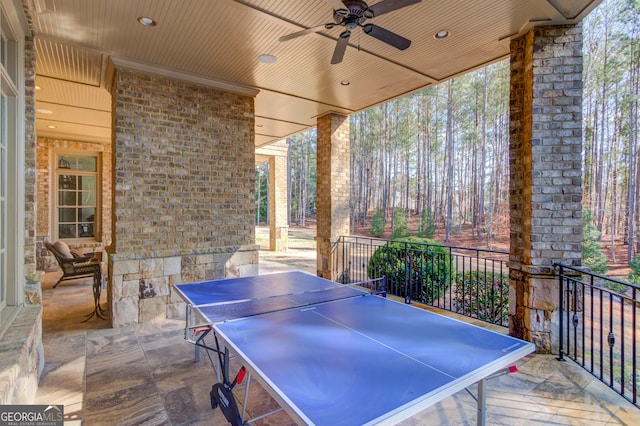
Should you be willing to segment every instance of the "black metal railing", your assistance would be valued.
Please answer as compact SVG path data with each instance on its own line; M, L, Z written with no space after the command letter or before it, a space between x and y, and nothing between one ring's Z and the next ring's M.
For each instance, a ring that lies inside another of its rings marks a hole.
M565 356L573 360L601 381L638 407L638 365L640 361L638 342L638 310L640 303L638 291L640 287L629 283L593 273L588 270L556 263L559 293L559 359L563 360Z
M342 236L333 244L332 253L333 277L340 282L347 283L382 277L386 277L387 289L388 294L404 298L407 303L412 300L494 324L508 326L508 311L509 273L507 265L508 253L503 251L487 250L400 240L389 240L357 236Z

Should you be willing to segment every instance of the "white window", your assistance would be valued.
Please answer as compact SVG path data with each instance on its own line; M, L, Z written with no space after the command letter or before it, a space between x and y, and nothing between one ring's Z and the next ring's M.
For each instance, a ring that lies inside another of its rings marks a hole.
M0 330L7 327L16 309L24 300L24 216L24 115L24 61L23 57L24 35L18 16L23 12L14 8L16 3L10 0L0 0Z
M97 182L99 182L98 169L98 155L80 155L65 153L57 153L55 158L56 174L54 181L56 185L56 195L54 221L58 239L84 239L95 240L97 232L98 205Z

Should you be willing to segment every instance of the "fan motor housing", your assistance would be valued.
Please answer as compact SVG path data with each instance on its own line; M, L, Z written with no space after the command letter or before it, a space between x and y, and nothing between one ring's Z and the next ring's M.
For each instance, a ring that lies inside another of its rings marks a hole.
M367 3L361 0L345 0L343 1L345 8L343 9L334 10L334 20L338 25L342 25L352 30L369 18L373 16L371 12L367 13L369 9Z

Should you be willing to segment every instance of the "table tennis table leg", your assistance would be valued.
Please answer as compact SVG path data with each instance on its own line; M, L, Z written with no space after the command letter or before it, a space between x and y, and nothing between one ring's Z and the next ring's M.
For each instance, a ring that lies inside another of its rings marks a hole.
M478 385L477 402L477 426L485 426L486 401L485 386L485 380L481 379L477 384Z
M250 372L249 371L245 384L244 394L243 398L242 409L241 418L244 423L245 421L246 409L249 396L249 389L252 377Z

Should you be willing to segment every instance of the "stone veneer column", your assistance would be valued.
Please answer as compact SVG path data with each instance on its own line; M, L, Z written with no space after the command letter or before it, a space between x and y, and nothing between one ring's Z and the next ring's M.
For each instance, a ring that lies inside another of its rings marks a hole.
M535 343L538 353L558 352L558 299L557 280L553 278L554 262L559 261L577 266L581 264L582 243L581 239L582 225L581 217L582 179L581 160L582 140L581 123L582 87L582 25L537 27L511 42L510 145L510 334Z
M263 147L256 149L256 157L262 159L266 158L269 164L269 210L270 242L269 249L272 251L286 251L288 247L288 211L289 202L288 191L288 144L286 139Z
M113 98L113 233L112 244L108 249L109 272L108 303L113 327L184 315L184 304L173 288L173 284L256 274L258 270L258 248L255 244L255 186L254 99L249 95L241 95L183 81L117 67L112 90Z
M331 113L317 118L317 182L316 186L317 230L317 275L329 279L335 279L332 275L331 254L331 243L342 235L350 235L350 158L349 117L335 113Z

